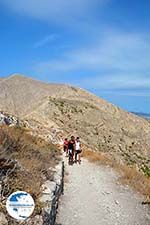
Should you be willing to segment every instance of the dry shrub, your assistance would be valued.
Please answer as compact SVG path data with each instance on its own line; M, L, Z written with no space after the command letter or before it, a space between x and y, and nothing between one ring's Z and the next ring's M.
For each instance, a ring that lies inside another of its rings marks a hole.
M130 167L126 165L120 165L122 166L118 166L117 171L123 172L122 173L122 175L120 179L121 182L128 185L133 187L136 191L147 197L148 196L150 196L150 178L146 177L137 167L138 166L134 166Z
M119 179L121 183L131 186L132 188L146 197L150 197L150 178L145 176L138 168L136 165L132 166L130 166L123 164L119 163L115 158L110 158L106 153L102 153L96 152L90 150L86 150L83 152L83 156L85 157L91 162L99 163L103 165L108 165L114 168L121 176ZM149 204L149 199L148 202Z
M7 186L3 184L3 190L5 186L8 188L3 191L3 196L7 198L8 195L15 191L20 190L29 192L34 198L37 204L39 195L41 190L40 189L43 182L48 179L53 179L53 172L49 168L54 166L58 163L60 154L60 150L55 146L51 143L49 143L42 139L37 137L32 136L24 129L6 126L1 126L0 129L0 171L2 175L0 178L1 179L5 180L5 183L7 182ZM13 163L18 165L12 173L11 170L8 176L6 181L6 176L7 170L10 170L10 166L14 164ZM7 162L7 166L5 162Z
M110 164L110 160L107 156L106 158L106 155L102 153L96 152L89 150L84 150L83 154L81 155L86 158L91 162L93 162L97 163L102 162L100 163L104 165L108 165Z

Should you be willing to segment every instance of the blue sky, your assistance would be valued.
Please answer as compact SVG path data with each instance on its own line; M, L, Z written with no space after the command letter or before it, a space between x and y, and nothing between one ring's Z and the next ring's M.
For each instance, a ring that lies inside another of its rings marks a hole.
M129 111L138 111L150 113L150 12L150 1L146 0L61 0L0 0L0 13L1 17L0 24L0 74L2 77L15 73L21 73L43 81L50 82L67 83L82 87L115 104Z

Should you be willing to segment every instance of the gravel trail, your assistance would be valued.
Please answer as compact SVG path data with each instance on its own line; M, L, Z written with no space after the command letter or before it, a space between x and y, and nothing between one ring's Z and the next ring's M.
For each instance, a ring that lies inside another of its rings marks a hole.
M57 220L57 224L66 225L150 225L150 212L147 206L141 204L142 200L140 196L134 193L129 187L120 185L117 180L118 176L111 168L107 167L99 166L89 162L84 158L81 165L77 164L78 165L69 166L65 158L65 169L68 174L67 177L68 182L65 183L64 195L61 198L59 207L58 212Z

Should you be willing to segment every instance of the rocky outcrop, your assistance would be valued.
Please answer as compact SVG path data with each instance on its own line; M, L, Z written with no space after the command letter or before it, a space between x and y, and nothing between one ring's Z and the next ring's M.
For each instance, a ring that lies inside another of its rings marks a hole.
M22 121L15 116L2 112L0 112L0 124L3 125L4 124L10 126L25 126L25 123L22 122L24 121Z

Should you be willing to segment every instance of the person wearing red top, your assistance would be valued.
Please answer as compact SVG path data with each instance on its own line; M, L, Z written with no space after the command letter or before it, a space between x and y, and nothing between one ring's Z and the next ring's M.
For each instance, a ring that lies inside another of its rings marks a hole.
M68 140L69 139L65 138L63 146L64 150L65 153L66 151L66 156L68 156Z

